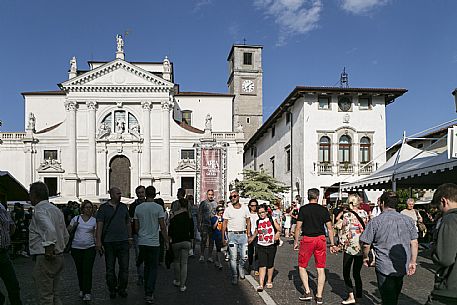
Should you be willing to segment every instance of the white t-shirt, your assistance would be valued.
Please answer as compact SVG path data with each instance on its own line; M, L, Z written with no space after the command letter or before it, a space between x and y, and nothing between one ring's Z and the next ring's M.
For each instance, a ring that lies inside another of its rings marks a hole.
M257 221L259 218L258 214L256 213L250 213L249 216L250 214L251 230L251 234L254 234L255 228L256 230Z
M230 231L245 231L247 226L246 221L247 218L250 218L250 213L248 207L245 205L241 204L241 206L238 210L231 205L226 208L222 217L228 221L227 226L227 230Z
M165 219L165 213L162 206L154 202L145 202L140 205L136 207L134 217L139 222L138 243L139 245L152 246L159 246L159 227L160 229L159 220L160 218Z
M273 227L274 225L275 224L271 222L269 217L265 217L264 219L260 219L258 223L257 231L258 233L258 239L257 244L261 246L268 246L273 245L275 241L274 240L275 231Z
M72 248L79 249L87 249L95 246L95 234L94 236L96 225L96 220L94 217L90 217L86 223L81 216L75 216L70 222L70 225L73 227L77 220L78 220L78 224L72 244ZM78 218L79 217L79 221Z

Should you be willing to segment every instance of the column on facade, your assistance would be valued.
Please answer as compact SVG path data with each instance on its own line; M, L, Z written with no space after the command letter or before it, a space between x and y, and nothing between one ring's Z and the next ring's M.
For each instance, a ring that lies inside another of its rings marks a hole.
M143 137L142 164L142 170L141 172L143 176L147 176L151 175L151 139L150 135L151 121L150 115L152 103L151 101L145 101L140 105L142 105L143 117Z
M170 100L163 100L161 106L162 104L162 125L163 135L162 158L162 165L161 170L163 175L170 175L170 112L173 106Z
M67 126L67 133L69 141L69 146L68 150L69 154L67 172L70 175L76 175L77 170L76 169L76 162L77 158L76 151L77 147L76 142L76 109L77 105L76 101L72 100L67 100L65 103L66 114Z
M96 159L97 155L96 150L96 115L97 101L88 101L86 103L88 110L88 147L89 145L88 152L88 173L92 175L96 175L97 171L96 166Z

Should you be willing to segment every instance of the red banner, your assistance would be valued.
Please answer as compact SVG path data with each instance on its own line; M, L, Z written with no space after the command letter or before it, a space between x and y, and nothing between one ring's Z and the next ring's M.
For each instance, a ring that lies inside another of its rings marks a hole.
M200 201L206 200L206 194L207 190L212 189L214 190L215 198L216 201L219 201L220 199L224 199L222 193L223 189L222 182L223 184L221 163L222 153L220 149L209 149L201 148L201 168L200 177L201 181L200 186Z

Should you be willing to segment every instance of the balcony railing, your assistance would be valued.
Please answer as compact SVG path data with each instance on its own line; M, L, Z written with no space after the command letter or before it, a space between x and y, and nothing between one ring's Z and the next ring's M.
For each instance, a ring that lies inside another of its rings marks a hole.
M338 163L338 174L341 175L346 175L353 174L354 172L354 168L353 164L349 163Z
M0 134L0 139L3 140L21 140L25 138L26 137L26 133L18 132L3 132L1 133Z
M333 167L331 163L318 163L317 166L317 170L319 175L329 175L333 174L333 170L332 167Z
M235 133L231 133L213 132L212 135L214 139L220 139L231 140L235 139L236 135Z
M359 171L358 169L359 175L368 175L372 173L373 171L373 167L374 167L372 163L366 164L367 163L363 163L359 164Z

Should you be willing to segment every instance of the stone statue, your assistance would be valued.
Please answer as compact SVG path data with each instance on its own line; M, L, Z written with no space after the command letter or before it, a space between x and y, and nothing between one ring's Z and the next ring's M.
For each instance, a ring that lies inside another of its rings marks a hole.
M170 73L171 71L171 65L169 60L167 56L166 56L163 61L164 71L166 73Z
M210 114L207 114L205 121L205 130L210 130L211 132L212 128L212 118Z
M99 127L98 130L98 138L100 139L110 134L111 132L110 128L106 122L102 122Z
M124 41L122 37L123 36L119 34L116 36L117 46L117 52L124 52Z
M28 124L27 129L31 130L35 130L35 126L36 120L34 114L31 112L30 112L28 120Z
M244 131L243 127L239 121L238 124L236 128L235 127L235 132L239 133L243 133Z
M116 122L116 133L120 134L124 133L125 129L125 123L124 119L120 118L118 118Z
M77 63L76 58L74 55L70 61L70 71L71 73L75 73L76 75L77 71Z

